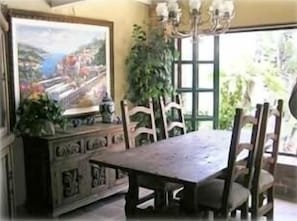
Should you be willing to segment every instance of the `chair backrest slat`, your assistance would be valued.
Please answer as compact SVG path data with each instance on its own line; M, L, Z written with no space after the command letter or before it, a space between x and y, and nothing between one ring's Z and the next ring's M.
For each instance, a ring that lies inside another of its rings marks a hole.
M264 103L263 108L263 114L262 118L257 151L255 162L255 170L253 180L253 191L258 192L258 187L260 176L261 171L265 164L269 166L266 168L273 176L274 174L276 165L279 146L279 142L281 129L282 116L283 108L283 100L277 100L277 107L271 110L268 102ZM274 127L272 133L267 133L267 125L269 117L274 117ZM264 156L265 148L266 144L271 140L272 150L268 155L269 156Z
M157 140L155 121L153 106L152 100L150 99L148 103L148 107L144 106L139 106L133 107L129 109L128 107L128 103L126 100L122 100L121 103L121 108L123 123L124 136L125 138L126 149L129 149L137 146L136 138L140 136L138 135L146 135L146 137L151 139L149 140L152 142L156 142ZM141 122L136 122L131 120L131 118L137 114L141 114L143 120L148 118L143 117L143 115L148 116L149 120L147 121L148 125L141 125L137 124L137 128L130 129L129 125L132 123L139 123Z
M185 134L186 132L186 127L181 100L181 99L180 95L176 95L175 98L176 101L174 103L173 101L166 104L165 103L163 98L161 96L159 99L159 103L160 107L161 115L162 128L163 136L165 139L169 138L169 133L175 128L179 128L181 132L181 134ZM171 112L169 111L172 111L171 113L174 117L173 110L177 112L177 119L173 119L170 123L167 114Z

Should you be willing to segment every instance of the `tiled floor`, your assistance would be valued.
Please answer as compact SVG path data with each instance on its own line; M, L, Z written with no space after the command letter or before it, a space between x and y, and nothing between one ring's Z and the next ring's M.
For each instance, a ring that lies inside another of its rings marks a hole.
M78 221L82 220L113 221L122 221L126 220L124 210L124 206L125 202L124 198L124 194L120 194L101 200L97 202L73 211L63 215L55 220L67 221L69 220L74 221L72 220ZM275 199L275 221L293 221L297 220L297 204L287 201L279 199ZM21 219L32 220L32 217L24 216L19 218ZM264 218L260 220L265 220Z

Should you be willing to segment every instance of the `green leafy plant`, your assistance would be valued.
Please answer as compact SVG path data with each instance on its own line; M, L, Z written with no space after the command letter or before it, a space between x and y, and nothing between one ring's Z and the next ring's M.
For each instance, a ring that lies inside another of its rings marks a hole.
M16 126L16 132L19 134L23 134L33 136L51 135L54 134L54 125L58 125L62 128L65 129L67 121L65 117L62 114L62 110L60 106L56 101L51 99L46 95L39 95L34 98L26 98L21 101L17 111L18 118Z
M160 29L154 29L148 34L144 31L142 27L134 24L132 37L134 42L129 55L126 60L128 72L128 84L129 86L127 96L130 101L135 104L146 104L149 98L156 98L160 96L170 96L173 90L171 81L173 61L177 56L178 54L171 41L167 40L164 35L164 30Z
M154 106L157 107L157 98L161 96L167 97L171 96L173 92L173 88L171 80L172 78L172 73L173 61L177 58L178 54L177 50L175 49L172 41L165 38L163 29L157 28L153 29L147 34L141 26L135 24L133 27L133 34L132 32L133 44L126 60L128 76L128 90L126 95L128 100L135 105L146 105L150 97L153 98ZM134 120L139 122L139 125L147 125L149 121L139 115L135 116ZM155 119L158 126L160 119L160 114L156 108ZM157 132L158 136L161 136L160 132L158 127Z
M222 83L222 85L220 91L221 98L220 99L219 121L219 128L222 129L228 129L232 128L233 125L232 125L235 112L235 107L239 105L241 103L243 95L244 81L240 76L237 76L235 82L235 88L232 90L230 87L231 82L235 80L233 79L229 79Z

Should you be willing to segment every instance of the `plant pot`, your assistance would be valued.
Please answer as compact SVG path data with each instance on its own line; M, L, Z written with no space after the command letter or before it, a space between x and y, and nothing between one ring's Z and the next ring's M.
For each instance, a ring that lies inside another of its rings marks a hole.
M31 125L27 134L29 134L31 136L43 136L54 135L55 133L55 128L53 122L52 122L48 120L39 119L33 124L35 125Z

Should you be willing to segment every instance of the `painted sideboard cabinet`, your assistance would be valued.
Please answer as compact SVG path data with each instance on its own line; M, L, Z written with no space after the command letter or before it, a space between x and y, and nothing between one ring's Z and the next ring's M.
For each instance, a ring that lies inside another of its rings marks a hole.
M63 132L57 132L54 136L34 137L23 137L24 149L27 198L26 206L29 211L35 214L42 213L55 217L61 214L90 203L118 192L127 190L127 177L120 171L108 168L101 167L97 165L89 163L89 159L102 151L120 151L125 149L123 132L121 124L106 124L100 123L92 125L84 125L77 128L70 128Z

